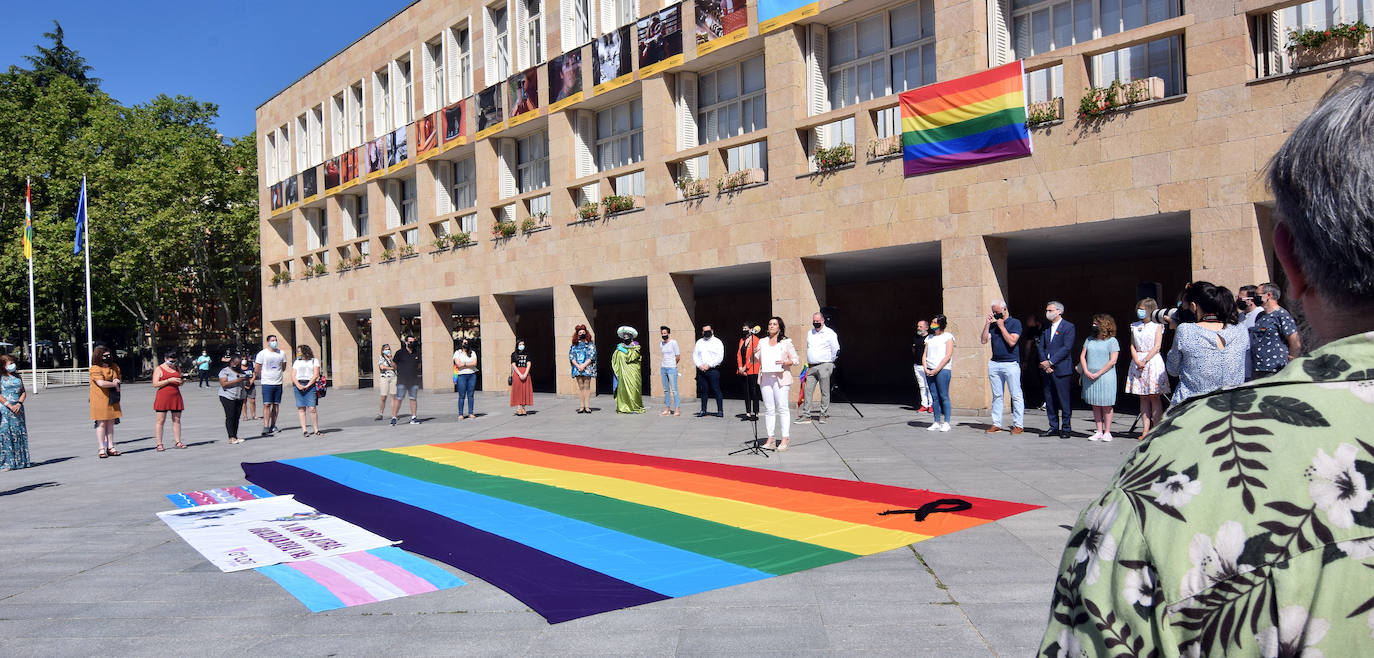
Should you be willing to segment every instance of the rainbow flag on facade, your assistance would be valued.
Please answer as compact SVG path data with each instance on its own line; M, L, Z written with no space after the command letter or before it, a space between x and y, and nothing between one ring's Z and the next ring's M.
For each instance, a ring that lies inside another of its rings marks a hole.
M552 623L768 578L897 548L1034 509L1039 506L738 466L652 456L513 437L242 464L248 480L401 543L401 548L447 563L505 590Z
M899 97L901 115L904 175L912 176L1028 155L1032 154L1032 144L1026 121L1023 64L1019 61L958 79L932 84L902 93Z

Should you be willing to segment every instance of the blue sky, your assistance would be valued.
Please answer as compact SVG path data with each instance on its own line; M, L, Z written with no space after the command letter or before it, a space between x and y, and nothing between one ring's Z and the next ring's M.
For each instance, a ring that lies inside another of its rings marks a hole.
M407 5L412 0L332 0L308 3L298 0L180 0L49 0L9 3L0 26L0 67L27 64L21 57L32 53L56 18L63 26L66 44L86 58L105 91L124 104L143 103L160 93L185 95L220 105L219 130L227 136L240 136L254 130L254 108Z

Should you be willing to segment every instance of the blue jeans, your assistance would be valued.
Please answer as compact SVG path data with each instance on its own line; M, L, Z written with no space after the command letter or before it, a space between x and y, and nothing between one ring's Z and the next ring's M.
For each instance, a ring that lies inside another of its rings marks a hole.
M951 409L949 390L952 373L950 369L942 369L929 379L932 388L931 397L933 412L933 421L938 422L949 422Z
M1004 362L990 361L988 365L988 377L992 395L991 411L992 425L996 427L1003 427L1004 391L1004 386L1011 391L1012 405L1012 423L1014 427L1023 427L1024 413L1024 400L1020 381L1021 375L1020 364L1015 362Z
M676 409L680 407L680 398L677 381L677 368L661 367L661 377L665 399L665 406L672 409Z
M476 377L475 373L457 374L458 410L458 416L471 415L474 413L474 394ZM464 402L466 401L466 414L464 413Z

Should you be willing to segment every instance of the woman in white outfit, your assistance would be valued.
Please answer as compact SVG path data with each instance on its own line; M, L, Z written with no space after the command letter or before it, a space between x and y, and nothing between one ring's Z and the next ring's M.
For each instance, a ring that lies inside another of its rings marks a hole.
M762 391L767 439L762 448L783 451L789 448L790 428L790 416L788 402L792 375L790 368L798 362L799 358L791 340L785 336L785 324L781 318L776 316L769 319L766 339L759 341L755 354L760 365L759 385ZM781 424L781 443L775 443L775 425Z
M1149 316L1159 307L1155 299L1146 297L1137 303L1137 321L1131 325L1132 337L1131 353L1132 361L1128 373L1125 392L1140 396L1140 416L1142 423L1141 439L1163 418L1163 398L1168 396L1170 387L1164 359L1161 355L1162 340L1164 329L1163 325L1150 321Z

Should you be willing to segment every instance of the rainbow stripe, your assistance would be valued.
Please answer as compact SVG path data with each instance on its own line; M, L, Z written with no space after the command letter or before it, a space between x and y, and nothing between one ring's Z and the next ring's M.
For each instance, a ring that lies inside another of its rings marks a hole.
M958 79L932 84L900 94L904 174L910 176L980 164L1032 154L1032 144L1026 121L1023 66L1019 61Z
M32 260L32 245L34 237L34 232L32 220L31 203L31 185L26 179L25 202L25 222L22 240L22 246L25 259Z
M249 480L387 537L401 540L403 548L445 562L502 588L554 623L611 610L758 580L889 550L1033 509L1038 506L961 496L968 509L930 514L920 521L908 513L881 514L950 502L947 494L722 464L658 457L513 437L340 454L242 465Z

